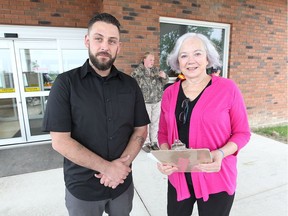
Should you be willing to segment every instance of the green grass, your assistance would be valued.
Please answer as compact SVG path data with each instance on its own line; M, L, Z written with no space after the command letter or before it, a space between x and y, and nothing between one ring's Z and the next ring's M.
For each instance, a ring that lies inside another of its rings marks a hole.
M280 126L275 126L259 128L256 128L252 130L255 133L261 135L277 140L281 142L288 143L288 125L282 125Z

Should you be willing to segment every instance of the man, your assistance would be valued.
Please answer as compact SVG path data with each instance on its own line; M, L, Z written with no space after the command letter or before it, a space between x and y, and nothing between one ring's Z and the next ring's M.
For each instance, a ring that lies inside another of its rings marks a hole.
M156 67L154 65L155 58L154 54L150 52L146 52L143 57L141 62L131 75L134 79L135 78L141 89L144 97L146 107L149 117L151 121L148 128L148 134L145 142L142 148L145 152L149 152L152 150L159 150L157 142L157 137L159 120L160 112L160 107L162 95L165 84L168 84L169 78L165 72L161 71Z
M109 14L103 13L92 18L88 24L88 33L85 37L85 44L89 52L89 58L83 66L59 75L54 83L49 96L43 124L43 131L50 131L53 148L64 156L64 176L66 188L66 206L70 216L100 216L105 211L112 216L128 216L132 208L132 202L134 190L132 179L131 164L134 159L141 149L147 134L147 126L149 120L141 90L133 78L117 70L113 64L120 50L120 24L116 18Z

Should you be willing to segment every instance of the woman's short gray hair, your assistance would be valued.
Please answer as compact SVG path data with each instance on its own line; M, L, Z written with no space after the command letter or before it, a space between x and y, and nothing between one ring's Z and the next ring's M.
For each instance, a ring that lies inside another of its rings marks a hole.
M214 44L205 36L203 34L195 33L187 33L178 38L178 39L172 51L168 56L167 59L167 63L171 68L173 70L178 73L180 73L181 72L179 66L178 57L180 48L185 40L189 38L194 38L194 37L199 39L203 42L207 56L208 63L207 68L215 67L220 67L221 65L219 53L217 51Z

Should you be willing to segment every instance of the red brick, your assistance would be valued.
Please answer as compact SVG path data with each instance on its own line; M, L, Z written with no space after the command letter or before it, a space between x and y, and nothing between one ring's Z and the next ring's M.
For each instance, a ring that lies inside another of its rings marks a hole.
M247 107L252 107L248 111L250 122L252 126L287 122L287 24L287 3L282 0L268 0L264 1L252 0L248 3L252 8L245 6L244 1L236 1L224 0L217 3L213 1L198 0L197 4L201 7L192 7L190 0L182 0L180 5L161 1L151 1L137 0L131 1L127 0L93 1L89 0L65 1L49 0L34 2L19 0L1 0L0 7L0 24L38 25L38 20L44 20L52 22L49 26L80 27L86 28L88 21L94 13L104 11L112 14L120 20L123 30L130 32L122 35L123 46L116 65L129 75L132 70L131 65L137 65L143 53L148 49L154 50L155 53L159 53L160 35L159 17L162 16L204 21L227 23L231 24L229 63L229 77L237 83L243 94ZM123 16L133 17L134 20L123 20ZM184 9L189 9L191 14L182 13ZM152 9L140 8L144 5L149 5ZM146 27L154 27L156 31L149 31ZM60 17L50 16L54 13L59 13ZM252 46L252 49L247 49L246 46ZM144 38L137 38L140 34ZM128 7L132 10L124 10ZM271 47L270 51L265 49ZM267 98L267 94L272 95Z

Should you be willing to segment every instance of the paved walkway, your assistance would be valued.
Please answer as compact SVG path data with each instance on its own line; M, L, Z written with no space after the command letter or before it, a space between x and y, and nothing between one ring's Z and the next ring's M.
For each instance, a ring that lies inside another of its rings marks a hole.
M257 135L253 134L249 143L238 155L239 160L238 165L239 172L238 185L235 201L230 216L288 216L288 204L288 145ZM0 178L0 216L18 216L22 215L31 216L68 216L64 202L64 186L62 168ZM137 157L133 165L135 190L134 207L131 216L166 216L166 197L167 177L163 175L157 170L155 162L148 158L146 153L141 151ZM193 215L197 216L197 208ZM13 158L10 162L13 163Z

